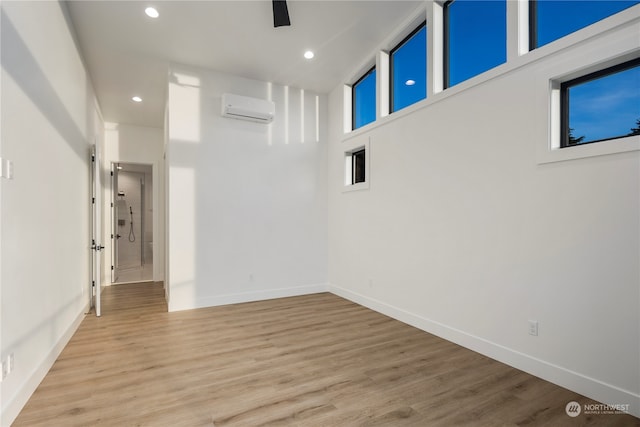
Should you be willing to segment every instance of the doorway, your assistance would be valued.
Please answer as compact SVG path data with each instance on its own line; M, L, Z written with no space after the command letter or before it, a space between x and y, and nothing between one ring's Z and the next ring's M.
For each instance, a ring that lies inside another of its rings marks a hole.
M127 163L113 163L112 168L112 233L113 237L112 254L112 284L118 284L148 282L153 280L153 188L152 165Z

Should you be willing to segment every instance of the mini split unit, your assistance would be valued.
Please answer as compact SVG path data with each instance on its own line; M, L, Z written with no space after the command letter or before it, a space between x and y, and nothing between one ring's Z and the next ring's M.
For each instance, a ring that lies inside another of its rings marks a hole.
M263 123L271 123L275 115L275 104L271 101L231 94L222 94L222 116L224 117Z

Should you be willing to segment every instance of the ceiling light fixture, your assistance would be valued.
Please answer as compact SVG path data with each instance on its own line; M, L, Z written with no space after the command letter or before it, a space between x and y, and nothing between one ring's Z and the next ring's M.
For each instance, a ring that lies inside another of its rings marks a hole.
M311 59L315 56L314 52L308 50L304 53L304 57L307 59Z
M147 7L145 10L146 15L152 18L157 18L159 17L159 13L155 8L151 7Z
M412 86L416 84L416 82L414 80L410 79L405 82L405 85L410 86Z
M133 96L131 99L135 102L140 103L138 102L142 102L142 98L138 96Z

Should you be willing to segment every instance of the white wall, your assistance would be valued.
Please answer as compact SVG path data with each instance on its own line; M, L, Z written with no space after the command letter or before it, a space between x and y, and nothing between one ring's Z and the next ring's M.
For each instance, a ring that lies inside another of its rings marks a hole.
M104 273L104 283L110 283L111 256L112 244L110 237L111 231L110 215L111 187L109 173L112 163L120 162L152 165L153 199L153 281L163 281L165 276L164 253L164 209L165 205L164 154L164 140L163 129L123 124L105 123L105 154L103 163L106 171L104 179L105 184L103 192L105 228L103 259Z
M92 88L61 6L56 2L1 2L2 103L1 120L2 158L14 162L14 176L13 180L1 179L1 245L2 249L0 287L1 301L1 355L3 361L12 352L15 357L15 368L1 384L1 425L9 425L42 379L78 325L88 307L90 283L90 188L89 148L101 134L102 123L96 108Z
M553 46L542 49L475 80L435 96L408 112L392 115L369 128L343 135L343 87L336 88L329 96L329 279L332 291L421 328L606 403L630 404L632 413L640 415L640 242L640 153L636 151L544 164L538 162L538 150L547 148L549 79L638 49L638 18L633 25L603 24L579 34ZM343 193L344 148L370 141L370 189ZM539 337L528 336L528 319L539 321Z
M175 310L314 292L325 289L327 280L326 97L319 95L316 113L316 95L295 89L218 73L173 65L170 74L168 114L169 139L167 152L168 184L168 235L170 310ZM223 92L266 99L271 97L276 104L276 119L271 125L221 118L220 103Z

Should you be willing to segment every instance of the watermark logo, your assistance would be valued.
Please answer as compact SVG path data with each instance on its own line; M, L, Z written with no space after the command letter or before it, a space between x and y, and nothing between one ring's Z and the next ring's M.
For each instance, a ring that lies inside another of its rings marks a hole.
M587 403L583 405L575 401L570 401L565 407L566 414L570 417L576 417L582 413L586 415L612 415L625 414L629 412L630 404L618 404L620 403L613 404L591 403Z
M630 404L623 404L617 403L611 404L592 403L583 405L584 414L610 415L624 414L629 412Z
M578 402L572 401L567 404L565 408L566 414L570 417L576 417L580 414L582 410L581 406Z

